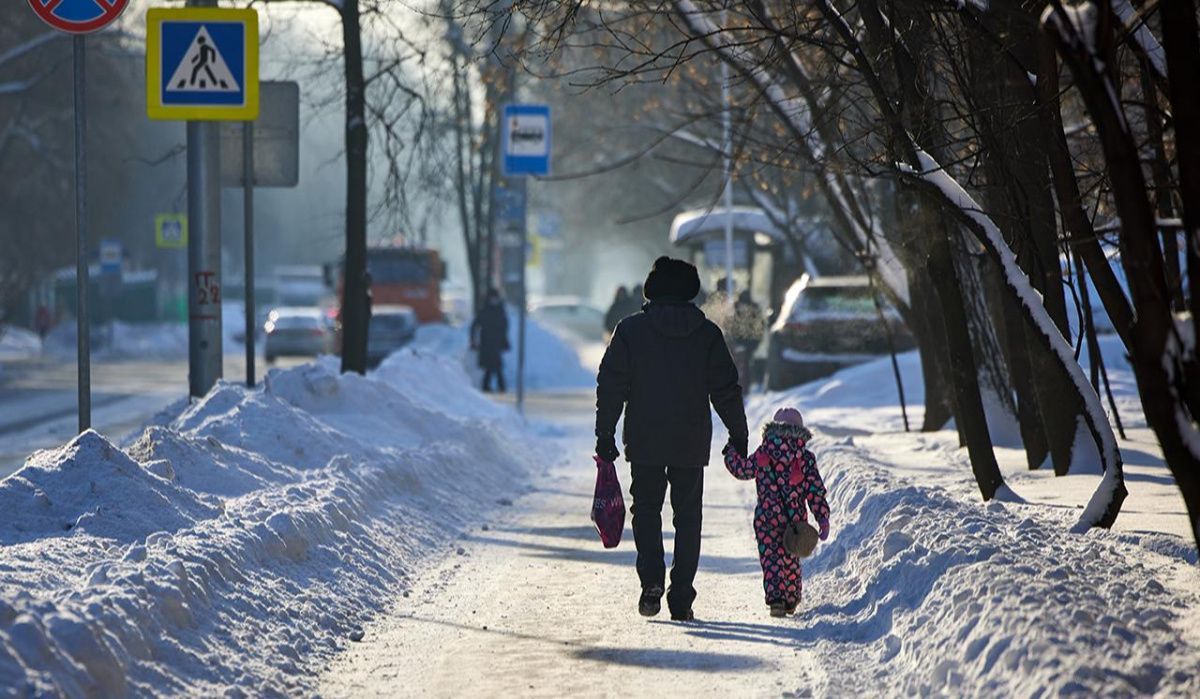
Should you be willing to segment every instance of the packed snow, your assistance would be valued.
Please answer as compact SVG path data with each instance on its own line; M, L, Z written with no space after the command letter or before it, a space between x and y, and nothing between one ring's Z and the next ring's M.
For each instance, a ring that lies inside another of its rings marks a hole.
M0 324L0 379L4 374L4 363L25 360L38 356L43 348L40 338L34 333L21 327Z
M582 365L579 353L571 340L547 328L531 317L526 318L526 359L525 382L526 388L536 390L581 388L595 386L595 372ZM432 324L420 327L412 347L418 350L449 357L461 357L465 366L472 375L478 375L474 354L470 349L470 327ZM516 380L518 323L515 311L509 307L509 338L511 349L503 355L505 377L510 390L514 389Z
M372 376L340 375L332 358L269 373L258 391L222 382L202 400L160 418L124 450L91 430L61 448L34 453L20 471L0 482L0 505L7 515L0 527L0 684L21 696L120 696L132 694L258 694L265 687L284 695L302 690L321 661L358 636L361 623L401 590L414 566L522 486L530 435L509 409L497 407L474 391L458 364L414 351L391 358Z
M818 435L814 443L833 509L831 537L805 565L803 609L792 619L771 619L765 606L752 526L754 487L732 480L717 463L724 435L718 428L705 486L704 539L694 623L639 618L631 531L616 549L604 550L587 520L592 483L589 395L581 393L571 405L547 399L542 412L571 428L541 459L547 466L505 519L471 529L458 553L413 579L413 590L365 628L365 639L335 661L318 685L323 696L375 696L411 692L434 696L585 696L667 694L679 696L1196 696L1200 691L1200 617L1195 550L1185 537L1156 531L1138 510L1149 492L1134 486L1116 530L1072 534L1069 529L1100 475L1055 477L1049 471L1014 479L1014 489L1039 501L1041 481L1066 491L1073 504L979 502L966 456L952 431L904 434L889 361L884 359L784 393L756 396L747 407L754 428L782 404L799 406ZM921 418L919 361L914 353L900 357L916 422ZM1123 410L1132 407L1127 366L1108 356ZM1128 476L1165 474L1161 461ZM1132 409L1124 416L1133 431L1142 429ZM1010 475L1025 463L1002 458ZM1182 510L1177 494L1166 510Z
M705 536L694 624L638 618L631 532L617 549L603 550L587 518L593 480L590 390L534 393L531 408L544 423L527 423L473 389L464 329L434 326L367 376L341 375L333 358L269 372L259 390L222 382L198 403L173 405L125 445L88 431L60 449L34 453L20 472L0 482L0 504L10 516L0 525L0 684L19 696L238 695L574 695L633 694L666 687L679 695L1200 695L1200 602L1195 555L1181 501L1141 416L1131 373L1115 337L1101 342L1129 440L1121 442L1131 494L1114 530L1069 531L1101 475L1027 471L1018 444L996 449L1016 502L982 504L955 432L904 433L889 359L874 361L785 392L752 397L747 407L753 430L783 403L800 407L817 436L814 443L833 509L831 537L806 564L802 613L788 620L767 617L752 530L753 488L729 478L717 464L725 432L717 429L706 487ZM915 352L899 356L913 425L921 419L921 368Z

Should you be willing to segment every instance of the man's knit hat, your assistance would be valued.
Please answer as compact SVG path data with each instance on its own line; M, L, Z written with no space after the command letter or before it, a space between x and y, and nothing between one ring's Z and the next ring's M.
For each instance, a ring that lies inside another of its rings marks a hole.
M686 301L695 298L700 290L700 282L697 268L686 261L663 256L656 260L644 283L643 292L645 298L650 301L660 298L672 298Z

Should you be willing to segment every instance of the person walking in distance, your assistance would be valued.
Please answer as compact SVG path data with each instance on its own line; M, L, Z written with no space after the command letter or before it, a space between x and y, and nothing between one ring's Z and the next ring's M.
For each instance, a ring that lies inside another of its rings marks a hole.
M482 390L490 393L493 378L495 378L499 392L503 393L507 390L503 370L503 353L509 349L507 312L497 289L493 288L488 291L484 305L477 315L471 327L471 349L477 350L479 367L483 369Z
M708 464L712 439L711 403L728 430L730 443L741 456L746 455L748 432L738 374L721 331L691 302L701 288L697 269L687 262L663 256L656 260L644 284L645 305L642 311L620 321L607 348L597 377L596 455L612 463L620 454L616 446L616 424L624 411L623 445L631 468L632 522L637 554L637 570L641 584L638 611L644 616L654 616L660 611L666 577L661 512L669 486L675 534L674 556L667 602L672 619L686 621L693 619L694 583L700 553L704 467Z

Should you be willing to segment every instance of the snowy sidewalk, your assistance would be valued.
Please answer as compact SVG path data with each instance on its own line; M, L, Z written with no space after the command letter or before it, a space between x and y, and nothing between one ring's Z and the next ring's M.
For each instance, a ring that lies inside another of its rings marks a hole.
M644 694L734 696L754 692L777 693L825 682L811 652L797 650L766 612L750 523L753 493L718 466L706 472L704 540L695 607L698 623L672 623L666 611L650 621L637 616L638 591L632 535L628 528L618 549L604 550L588 519L594 475L586 433L562 444L569 461L535 480L535 490L518 500L506 521L470 533L462 543L462 552L418 579L411 594L400 600L392 613L366 628L366 637L329 668L319 691L323 696L590 696ZM578 400L575 410L590 411L590 394ZM623 487L628 488L628 469L619 469ZM669 503L663 518L669 522Z
M833 503L833 537L806 566L804 605L796 619L778 620L767 616L751 527L752 488L729 477L715 460L706 473L704 541L694 624L640 618L635 609L638 589L630 531L616 550L602 549L587 519L593 477L586 416L591 404L581 397L572 410L556 404L555 414L576 418L572 435L559 440L560 453L546 455L545 470L502 520L471 531L439 565L414 578L409 592L365 629L365 638L335 660L318 685L321 696L751 696L772 695L859 696L1040 694L1195 696L1199 691L1200 615L1195 568L1176 558L1153 553L1113 532L1070 535L1034 507L979 503L942 488L912 484L846 440L820 439L817 445Z

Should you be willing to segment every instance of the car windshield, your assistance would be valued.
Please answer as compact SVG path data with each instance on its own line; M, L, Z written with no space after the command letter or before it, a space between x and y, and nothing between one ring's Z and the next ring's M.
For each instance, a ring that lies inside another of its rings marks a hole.
M314 328L320 327L321 321L319 317L308 315L281 315L273 321L275 327L281 329L291 329Z
M372 317L370 323L370 332L375 333L390 333L401 332L405 330L409 327L411 322L409 316L401 314L380 314Z
M873 314L875 309L870 286L844 286L842 287L810 287L804 290L797 306L797 311L808 313L867 314Z
M373 284L425 284L431 277L430 260L428 256L407 252L394 252L374 252L369 255L368 266Z

